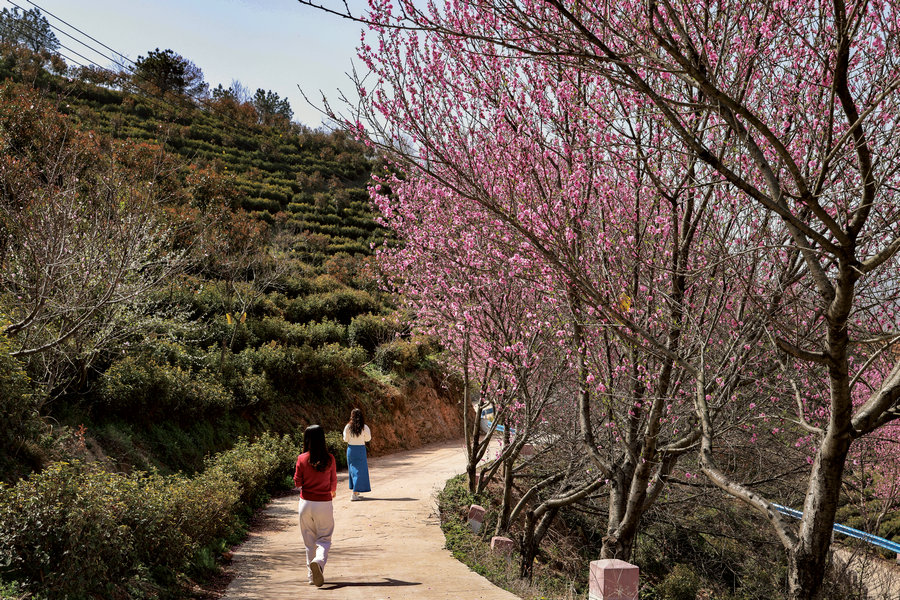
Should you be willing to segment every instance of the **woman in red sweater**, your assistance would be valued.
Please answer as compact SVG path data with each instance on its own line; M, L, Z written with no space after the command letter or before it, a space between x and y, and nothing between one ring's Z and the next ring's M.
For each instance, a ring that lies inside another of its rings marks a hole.
M294 478L295 487L300 488L299 521L306 552L309 583L319 587L324 584L324 568L328 557L334 525L332 500L336 493L337 480L335 459L327 450L324 431L320 425L311 425L304 431L303 452L298 458Z

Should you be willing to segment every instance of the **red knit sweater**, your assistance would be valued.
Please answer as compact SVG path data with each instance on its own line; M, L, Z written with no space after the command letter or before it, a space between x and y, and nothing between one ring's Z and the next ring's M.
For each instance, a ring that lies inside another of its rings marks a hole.
M318 471L308 463L310 456L308 452L298 456L294 479L295 486L301 488L301 498L311 501L331 501L333 497L332 493L336 491L337 484L336 469L336 462L333 456L329 453L330 465L323 471Z

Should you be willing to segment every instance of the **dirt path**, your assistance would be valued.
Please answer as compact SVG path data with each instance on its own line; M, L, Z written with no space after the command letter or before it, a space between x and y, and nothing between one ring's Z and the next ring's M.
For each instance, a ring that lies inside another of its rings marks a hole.
M464 470L465 458L461 441L434 445L370 460L372 490L363 501L350 503L345 474L339 473L338 495L334 503L335 531L330 557L325 572L325 585L319 589L308 585L302 543L297 522L297 494L275 499L265 510L260 525L254 528L248 539L235 553L231 570L235 576L223 596L223 600L293 600L311 598L334 600L408 600L518 600L517 596L498 588L457 561L444 548L444 538L439 526L434 495L449 477Z

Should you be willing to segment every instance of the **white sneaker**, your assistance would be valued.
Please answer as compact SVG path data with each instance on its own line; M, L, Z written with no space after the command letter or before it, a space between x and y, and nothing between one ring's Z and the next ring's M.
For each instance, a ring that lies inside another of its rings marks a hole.
M350 501L356 501L360 499L359 495L357 493L353 493L350 498Z

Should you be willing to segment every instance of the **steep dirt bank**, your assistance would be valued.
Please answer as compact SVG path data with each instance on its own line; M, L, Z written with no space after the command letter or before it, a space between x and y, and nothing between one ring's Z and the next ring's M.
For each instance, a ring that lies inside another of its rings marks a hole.
M370 446L372 453L378 455L401 450L416 448L435 442L459 438L462 434L462 417L460 395L443 388L440 381L433 375L422 373L407 382L400 388L390 388L380 400L369 420L370 427L376 432Z
M373 380L346 382L339 401L323 406L315 407L307 403L297 407L298 413L290 419L303 427L313 422L321 423L327 431L341 431L347 421L351 408L358 407L364 410L367 423L373 431L373 438L369 446L369 454L377 456L403 450L413 449L436 442L460 438L463 434L461 393L439 375L428 371L421 371L390 384L377 382Z

